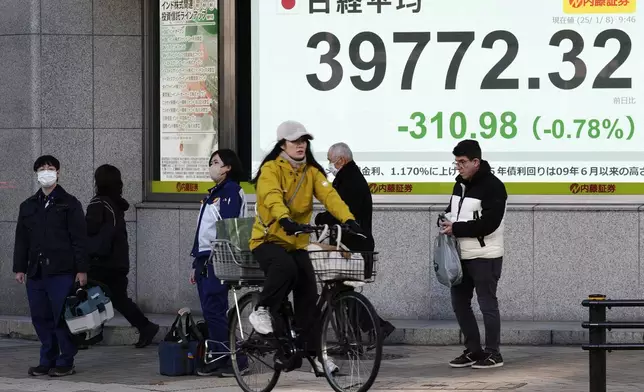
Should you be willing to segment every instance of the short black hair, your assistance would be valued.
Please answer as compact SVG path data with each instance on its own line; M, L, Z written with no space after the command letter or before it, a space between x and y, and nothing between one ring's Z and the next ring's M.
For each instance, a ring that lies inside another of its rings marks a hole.
M33 171L37 173L38 169L45 165L50 165L56 168L57 171L60 170L60 164L59 160L54 157L50 155L43 155L36 159L33 166Z
M212 153L209 160L209 164L211 163L213 158L218 155L224 166L230 166L230 170L227 174L226 178L238 183L244 180L244 173L242 165L240 159L234 151L230 149L221 149Z
M482 158L482 154L480 146L478 142L474 140L468 139L469 140L464 140L458 143L454 148L452 152L454 156L466 156L469 160L478 159L480 160Z

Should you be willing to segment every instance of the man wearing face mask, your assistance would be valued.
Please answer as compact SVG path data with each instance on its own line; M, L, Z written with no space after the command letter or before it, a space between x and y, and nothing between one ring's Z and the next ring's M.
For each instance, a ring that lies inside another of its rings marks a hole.
M335 176L333 186L341 198L347 205L367 237L366 239L348 234L343 236L341 242L352 251L374 251L375 243L372 234L372 197L368 183L353 158L352 152L347 144L341 142L333 145L329 148L327 156L329 163L329 171ZM326 211L315 216L315 225L333 225L341 223ZM384 338L390 335L395 329L392 324L380 318L380 322Z
M60 167L60 163L54 156L46 155L38 158L35 162L33 168L41 188L20 205L16 229L13 269L16 281L21 284L26 283L27 293L32 322L41 344L39 365L29 368L28 374L32 376L50 375L56 377L74 374L74 360L77 350L63 317L65 298L73 292L75 280L83 287L87 282L88 260L86 252L87 232L83 209L81 203L57 184Z
M328 170L335 177L332 185L349 208L367 237L366 239L358 236L352 236L348 234L342 238L342 243L353 251L373 251L375 246L372 234L372 198L368 183L353 159L352 151L346 143L336 143L329 148L327 156L329 163ZM315 219L316 225L332 225L341 223L326 211L317 215Z

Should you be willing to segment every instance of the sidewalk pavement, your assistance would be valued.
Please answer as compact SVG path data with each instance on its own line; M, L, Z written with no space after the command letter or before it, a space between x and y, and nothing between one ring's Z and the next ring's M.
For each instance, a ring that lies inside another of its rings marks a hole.
M506 345L580 345L589 341L588 329L582 329L582 320L566 322L540 321L513 321L503 320L501 326L501 341ZM386 339L386 344L432 345L460 345L463 341L459 326L455 320L388 320L398 329ZM106 324L103 345L128 345L137 340L138 336L135 330L122 316L118 315ZM12 316L0 315L0 336L6 336L36 340L37 338L30 317L24 316ZM642 343L642 330L614 330L606 332L608 341L619 343ZM161 330L157 335L155 341L163 338L177 315L147 314L148 318L161 326ZM484 339L484 328L483 323L479 321L482 339ZM195 315L195 320L201 319L200 315Z
M449 368L447 361L460 354L462 348L458 346L416 346L390 345L385 347L381 370L372 391L400 391L409 392L432 391L452 391L580 392L588 390L588 354L578 346L507 346L502 348L506 364L503 368L483 370ZM225 392L240 391L233 378L197 377L165 377L158 374L157 346L153 345L143 349L121 346L96 346L78 353L76 366L77 374L60 379L52 379L48 377L30 378L27 374L28 365L38 364L39 343L26 340L0 339L0 391L105 392L139 392L154 391L165 392L176 391ZM608 391L630 392L643 391L642 353L636 352L616 352L608 354ZM332 391L324 378L317 378L309 372L309 365L305 364L300 370L282 375L274 391L295 392Z

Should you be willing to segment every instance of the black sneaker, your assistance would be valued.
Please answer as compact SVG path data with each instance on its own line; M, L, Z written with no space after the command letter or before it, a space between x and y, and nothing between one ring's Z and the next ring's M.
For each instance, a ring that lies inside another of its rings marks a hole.
M382 326L381 324L381 329L383 337L383 341L396 330L395 326L393 326L390 322L386 321L385 320Z
M139 340L135 345L136 348L142 348L146 347L151 344L154 338L159 331L160 328L158 324L151 323L140 332Z
M235 375L234 370L231 364L226 366L222 369L222 371L220 377L234 377ZM245 375L249 372L249 367L247 361L245 364L239 366L240 373L241 375Z
M59 366L54 368L49 371L49 376L54 377L62 377L75 374L75 370L74 366Z
M473 366L482 355L469 352L470 351L466 351L461 355L448 363L452 368L463 368Z
M208 364L199 369L197 369L196 374L199 376L221 376L222 368L218 367L216 363L211 363L213 364Z
M503 359L500 353L486 353L486 357L477 361L471 368L478 369L482 369L502 367L504 364Z
M28 374L31 376L41 376L48 375L51 368L40 365L35 367L30 367L28 370Z

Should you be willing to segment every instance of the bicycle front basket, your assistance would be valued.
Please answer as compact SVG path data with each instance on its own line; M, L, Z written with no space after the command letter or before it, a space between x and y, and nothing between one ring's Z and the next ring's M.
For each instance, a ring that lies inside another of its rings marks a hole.
M214 272L218 279L225 281L260 280L264 280L266 276L255 259L251 251L242 250L232 245L231 241L223 240L215 240L212 244L211 258L213 265Z
M320 281L326 282L331 281L350 281L371 282L375 281L376 271L376 263L378 256L378 252L356 252L332 250L317 250L313 247L309 247L309 255L313 265L316 275Z

